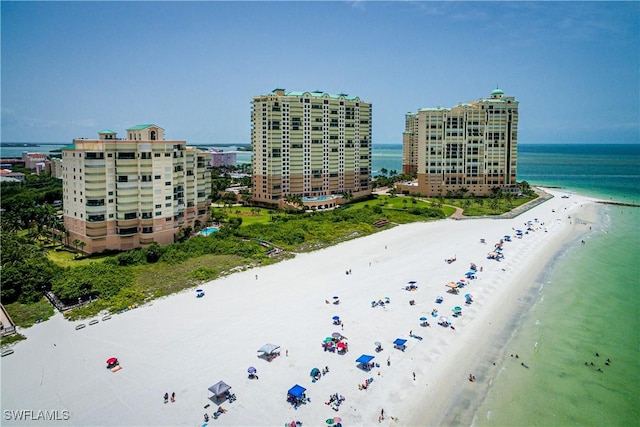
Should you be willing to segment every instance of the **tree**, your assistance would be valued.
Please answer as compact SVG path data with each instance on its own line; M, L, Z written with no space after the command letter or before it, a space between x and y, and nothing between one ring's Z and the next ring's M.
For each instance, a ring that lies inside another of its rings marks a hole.
M387 175L388 171L387 169L383 167L383 168L380 169L380 173L385 176Z
M240 193L243 205L247 205L250 200L251 200L252 196L252 195L249 191L245 190L244 190L240 192Z

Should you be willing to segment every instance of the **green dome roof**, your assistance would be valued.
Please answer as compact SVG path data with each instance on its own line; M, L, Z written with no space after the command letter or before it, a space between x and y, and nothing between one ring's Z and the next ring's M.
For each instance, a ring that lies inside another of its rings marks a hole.
M501 89L497 88L491 92L491 95L504 95L504 93Z

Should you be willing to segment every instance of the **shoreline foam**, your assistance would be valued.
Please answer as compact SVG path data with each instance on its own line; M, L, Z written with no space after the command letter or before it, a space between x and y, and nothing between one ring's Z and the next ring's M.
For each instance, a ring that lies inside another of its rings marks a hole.
M181 293L78 331L60 316L23 331L28 339L14 346L16 353L2 360L2 410L34 409L71 411L71 418L56 425L201 425L204 411L213 412L207 388L221 379L231 385L239 400L221 405L228 411L210 425L279 425L297 419L308 425L322 425L326 419L341 416L344 425L368 425L377 423L381 408L385 410L383 425L429 425L458 422L455 405L473 401L479 385L485 387L482 355L508 326L510 307L525 307L533 301L522 298L548 260L582 224L567 224L589 198L573 195L568 199L554 198L512 219L487 219L408 224L308 254L299 254L292 260L239 273L200 286L207 295L199 299L189 292ZM499 262L484 259L492 244L517 226L537 217L549 229L547 234L541 229L505 244L506 260ZM323 352L319 343L336 330L347 336L350 350L345 356ZM462 278L472 261L484 269L458 296L445 293L445 283ZM294 411L286 401L286 391L296 383L306 387L311 402ZM257 359L256 349L269 341L281 345L283 354L270 363ZM356 367L355 359L363 353L374 355L381 366L367 374ZM452 320L457 330L443 329L428 315L435 306ZM337 413L323 403L336 391L347 398ZM106 371L103 361L115 354L124 368L116 374ZM309 370L328 366L331 372L316 383L310 381ZM370 307L370 301L386 296L392 298L386 309ZM406 352L393 349L392 341L397 337L409 339ZM462 318L453 319L449 310L455 305L464 306ZM330 319L336 313L344 319L344 330L334 327ZM163 404L162 394L176 391L176 403ZM256 366L260 380L247 379L247 366ZM415 293L403 289L408 280L417 280L419 288ZM367 391L358 390L358 385L371 376L375 380ZM417 317L427 315L432 327L421 328ZM474 294L475 302L467 308L464 304L464 293ZM373 341L383 342L383 353L373 352ZM335 295L341 296L341 305L324 304ZM433 303L437 294L446 297L442 306ZM466 379L473 372L479 380L473 384ZM448 265L443 260L453 255L458 261ZM29 425L4 419L4 425ZM409 329L424 340L409 338Z

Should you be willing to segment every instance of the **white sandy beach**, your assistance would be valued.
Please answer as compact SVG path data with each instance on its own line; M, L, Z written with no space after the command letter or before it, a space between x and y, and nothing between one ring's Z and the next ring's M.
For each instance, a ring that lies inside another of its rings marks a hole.
M499 357L498 338L509 332L509 321L533 300L527 296L539 272L566 242L589 229L591 199L577 195L561 198L565 191L546 190L556 197L512 219L465 219L403 225L273 265L242 272L202 285L206 297L197 299L193 290L175 295L90 326L87 322L68 322L59 314L50 320L21 331L28 339L14 346L15 353L1 359L3 425L162 426L203 425L203 413L212 414L217 405L211 402L208 387L221 380L231 385L238 400L221 404L228 411L207 425L280 426L295 419L307 426L323 426L328 418L340 417L343 426L370 425L455 425L460 408L486 390L491 373L491 357ZM9 411L70 411L69 420L17 422ZM349 352L345 355L322 351L321 342L335 331L348 337ZM446 292L445 283L462 279L472 262L482 269L457 296ZM297 383L305 388L310 401L296 410L286 401L287 391ZM257 357L257 349L268 342L281 345L281 355L270 363ZM486 255L505 234L514 238L504 244L504 261L487 260ZM364 373L354 361L362 354L373 355L380 366ZM452 322L455 329L440 327L430 313L435 308ZM324 403L336 392L346 398L337 412ZM104 363L110 356L117 356L123 369L113 374ZM327 366L330 372L312 384L310 370ZM526 230L529 219L536 230L517 240L513 229ZM394 350L393 342L397 338L408 339L406 351ZM387 307L371 307L371 301L389 296ZM176 392L176 402L163 403L164 392ZM247 367L256 367L259 380L248 379ZM454 319L450 310L455 306L463 307L463 316ZM419 289L411 293L403 288L414 279ZM344 320L344 329L332 324L334 314ZM357 388L371 376L374 380L367 390ZM428 317L431 327L420 327L420 316ZM374 353L374 341L382 342L383 352ZM472 305L464 305L467 292L475 297ZM324 303L339 295L340 305ZM77 323L87 323L86 329L74 330ZM438 295L445 297L442 305L434 302ZM476 374L476 383L467 380L470 373ZM448 265L444 259L456 256L456 261ZM378 424L381 408L386 417ZM408 336L411 330L423 340Z

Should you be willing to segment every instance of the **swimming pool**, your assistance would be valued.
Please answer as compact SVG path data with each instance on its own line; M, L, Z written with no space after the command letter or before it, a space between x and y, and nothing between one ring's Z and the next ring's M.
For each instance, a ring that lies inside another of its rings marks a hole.
M303 202L307 202L326 201L335 199L339 196L334 195L330 195L328 196L308 197L303 197L302 200Z
M220 230L219 229L218 227L207 227L198 233L198 234L203 236L207 236Z

